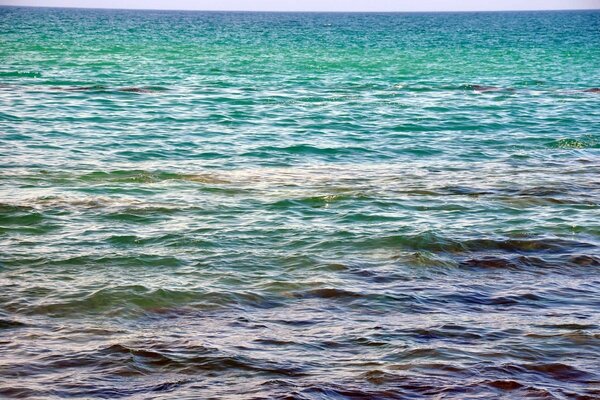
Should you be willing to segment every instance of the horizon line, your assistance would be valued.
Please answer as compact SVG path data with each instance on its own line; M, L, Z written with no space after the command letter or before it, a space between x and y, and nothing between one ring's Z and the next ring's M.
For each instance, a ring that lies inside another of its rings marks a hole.
M261 10L239 9L188 9L184 8L180 9L172 8L142 8L98 7L55 6L31 5L8 5L0 4L0 8L24 8L57 9L93 10L134 11L165 11L188 12L214 12L218 13L223 12L248 13L346 13L384 13L388 14L401 13L484 13L511 12L546 12L569 11L589 11L600 12L600 8L574 8L540 9L509 9L487 10L476 9L468 10L404 10L350 10L346 11L342 10Z

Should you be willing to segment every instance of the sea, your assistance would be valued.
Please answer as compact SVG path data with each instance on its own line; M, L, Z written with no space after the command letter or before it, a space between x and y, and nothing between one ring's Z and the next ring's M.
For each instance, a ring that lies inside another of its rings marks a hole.
M600 399L600 11L457 13L282 13L150 11L4 7L0 8L0 398L53 399Z

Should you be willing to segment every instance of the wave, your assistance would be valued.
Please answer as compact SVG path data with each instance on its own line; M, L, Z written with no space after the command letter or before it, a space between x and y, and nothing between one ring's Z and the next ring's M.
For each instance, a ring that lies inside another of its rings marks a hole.
M121 170L93 171L82 173L75 173L63 171L50 171L44 170L21 172L13 174L4 174L3 179L22 179L31 182L50 182L59 184L74 183L80 182L85 183L138 183L142 184L147 183L158 183L171 181L176 182L185 182L209 184L226 184L231 182L226 178L224 173L200 172L194 173L174 172L155 170L131 169L132 170L123 169Z
M55 317L66 317L76 315L95 315L100 314L112 316L137 316L144 315L185 314L215 309L240 307L245 308L271 308L279 306L281 302L261 294L249 291L212 291L204 289L176 289L152 288L142 285L127 285L106 287L91 292L83 290L68 296L58 298L48 297L36 304L22 305L14 304L10 311L32 315L47 315Z
M159 86L142 86L110 87L105 85L97 84L96 85L84 86L71 85L59 86L52 86L48 87L49 90L54 91L77 92L111 93L126 93L147 94L164 92L169 90L168 88Z
M0 77L15 78L39 78L43 77L41 72L33 71L0 71Z
M595 382L595 374L589 372L564 363L557 362L555 363L542 363L520 364L507 363L500 366L487 368L485 372L490 372L494 371L500 374L510 374L510 375L531 373L534 374L538 374L544 377L563 382L572 382L591 383Z
M273 209L286 209L301 206L316 208L325 207L331 204L342 202L350 202L368 200L372 197L362 193L349 193L347 194L330 194L289 199L279 200L269 206Z
M159 171L133 170L115 170L111 171L96 171L77 176L76 179L86 182L105 182L128 183L157 183L167 181L181 181L197 183L216 184L222 184L229 183L229 181L216 174L204 173L183 173Z
M217 349L200 345L192 345L188 343L184 347L180 347L176 350L157 344L132 344L116 343L83 353L73 354L66 353L60 356L52 355L41 359L46 368L70 368L88 365L97 365L105 369L120 368L130 375L129 371L137 371L141 375L158 370L164 372L169 371L187 375L210 371L218 372L223 371L244 371L264 373L286 376L300 376L304 375L302 368L266 360L256 359L241 355L230 354L224 353Z
M517 254L524 254L540 252L551 254L568 253L578 250L592 250L596 248L595 244L587 241L551 236L544 236L535 238L501 237L479 238L467 238L461 239L444 236L431 232L416 234L396 235L376 236L355 240L354 244L364 248L394 248L418 251L422 250L437 253L445 253L452 254L499 251Z
M4 318L0 319L0 330L11 329L26 327L28 325L24 323L16 320L10 319L2 319Z
M167 92L172 89L167 87L154 85L144 86L110 86L102 84L80 85L67 82L60 82L60 85L52 85L53 81L49 81L45 86L40 84L32 85L2 84L0 88L11 89L58 92L83 92L101 94L125 94L129 93L138 94L153 94ZM9 78L41 78L42 74L38 72L0 72L0 78L4 77Z
M281 153L295 155L320 155L324 156L328 155L333 156L347 155L359 153L373 153L373 150L360 147L320 147L307 144L296 144L298 145L284 146L265 146L259 147L251 152L242 154L242 156L256 156L263 157L271 153Z
M44 196L35 198L23 199L15 204L8 203L0 204L0 223L25 226L43 223L48 216L46 212L53 209L70 210L104 210L106 218L111 216L110 212L121 212L135 214L168 214L190 208L186 206L170 203L149 202L130 197L88 196Z

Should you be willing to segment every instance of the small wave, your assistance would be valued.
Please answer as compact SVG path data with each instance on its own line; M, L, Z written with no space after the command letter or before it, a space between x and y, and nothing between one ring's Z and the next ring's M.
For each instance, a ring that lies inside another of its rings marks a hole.
M553 253L570 252L576 249L590 249L596 247L588 242L566 239L558 237L541 238L521 239L516 238L498 239L469 239L461 242L461 248L462 246L471 251L494 250L501 250L509 252L520 253L542 252Z
M102 92L107 90L107 87L103 85L92 85L90 86L53 86L49 88L50 90L61 91L68 91L77 92L81 91L92 92Z
M349 383L345 385L324 384L308 386L296 392L294 399L307 400L332 399L363 399L400 400L408 398L406 395L398 390L392 389L389 390L364 387L365 386L359 386L354 383ZM397 381L395 386L401 386ZM426 388L432 388L428 384Z
M494 92L514 92L514 88L507 88L495 86L478 85L474 84L476 85L466 85L465 87L466 89L481 93Z
M530 253L553 253L558 254L563 253L572 254L574 250L595 249L595 245L586 241L556 237L518 238L520 237L474 238L457 239L430 232L410 235L391 235L367 238L359 240L353 243L357 246L367 248L394 248L417 251L427 251L437 254L444 253L458 255L468 253L482 253L496 251L526 255Z
M42 224L45 220L45 215L37 211L32 205L28 204L27 205L15 204L0 203L0 224L6 227L11 226L24 227Z
M485 367L482 372L486 374L503 375L510 375L537 374L561 382L570 382L593 383L595 375L587 371L579 369L571 365L557 362L558 363L541 363L519 364L508 363L497 366Z
M372 370L362 374L362 378L371 383L377 385L382 385L387 383L396 382L402 378L400 375L395 374L380 370Z
M93 366L96 371L102 371L103 374L118 378L142 377L150 373L166 370L181 371L186 367L184 363L171 356L168 352L157 351L152 348L139 348L116 343L89 351L74 353L66 351L61 354L53 354L41 357L32 365L33 369L48 369L57 370L88 367ZM159 378L157 383L154 379L153 383L137 385L133 388L129 385L122 386L107 380L97 381L92 385L80 385L66 386L62 388L63 393L73 397L90 396L96 398L110 398L129 397L134 395L161 392L170 392L190 382L188 379L164 380ZM210 353L205 349L197 347L193 348L200 353Z
M563 343L567 342L579 346L589 345L590 346L596 346L600 345L600 333L595 333L581 329L553 328L550 326L545 326L546 329L562 330L562 332L549 334L537 333L531 333L524 335L528 338L532 338L536 340L550 341L555 340L553 341L559 340Z
M522 264L509 259L510 258L491 256L486 256L479 258L472 258L461 262L461 266L482 268L489 269L514 269L518 268Z
M306 298L306 297L310 298L311 297L327 299L349 299L363 297L360 293L350 291L342 289L334 288L322 288L318 289L309 290L305 292L297 293L297 296Z
M106 85L96 84L97 85L81 86L72 85L58 86L52 86L48 89L55 91L78 92L112 93L111 92L131 93L146 94L159 92L163 92L168 90L168 88L158 86L122 87L112 88Z
M598 201L594 196L594 191L596 187L593 182L570 182L568 183L556 183L544 185L534 185L522 187L516 186L511 186L488 188L461 186L447 186L441 187L435 191L430 190L426 191L419 190L406 192L410 195L441 196L455 195L458 196L466 196L476 198L485 197L511 204L519 205L536 204L566 204L597 205Z
M142 368L142 370L151 371L156 369L167 370L189 374L207 371L222 371L235 370L260 372L288 376L300 376L304 375L302 368L291 365L285 365L271 361L265 361L240 355L223 354L219 350L200 346L186 347L184 351L174 352L168 349L155 347L143 348L116 343L108 347L102 348L88 356L88 358L99 359L108 358L111 362L120 364L125 363Z
M251 291L211 291L204 289L185 289L153 288L142 285L125 285L101 288L92 292L84 291L62 298L47 298L34 305L28 304L15 304L13 310L31 315L42 314L60 317L83 314L94 315L101 314L113 316L126 315L139 316L143 315L147 316L184 313L194 310L198 311L237 307L246 308L268 309L280 306L280 302L275 298L267 297ZM130 262L139 267L145 265L134 259L139 257L132 257ZM158 260L158 266L167 266ZM106 268L107 262L99 264Z
M492 380L488 381L484 381L483 383L491 387L505 391L511 391L519 389L524 387L524 385L514 380Z
M360 193L355 195L349 194L330 194L317 196L313 196L294 199L287 199L278 201L272 204L272 207L276 209L282 209L293 208L299 206L305 206L315 208L325 207L335 203L346 201L368 200L369 197Z
M589 266L596 267L600 266L600 257L592 255L582 254L578 255L573 255L569 257L569 263L573 265L580 266L588 267Z
M151 310L155 308L160 309L166 307L172 307L181 304L188 304L200 300L201 296L194 292L163 289L150 289L141 285L123 286L100 289L86 295L82 294L73 299L63 299L53 302L49 300L30 309L29 312L56 315L54 316L69 315L73 313L100 313L107 312L111 314L135 312L135 310Z
M422 84L415 84L411 85L405 84L397 84L393 88L416 93L422 92L425 93L429 92L452 91L459 91L463 90L473 91L481 93L490 92L514 92L515 89L508 87L495 86L489 85L473 84L451 85L446 84L441 86Z
M144 86L142 87L123 87L115 89L115 91L119 92L134 93L148 93L163 92L168 90L167 88L156 86Z
M27 399L40 398L44 398L44 394L42 390L37 390L17 384L11 384L10 387L0 386L0 396L6 396L5 398Z
M296 342L292 341L277 339L267 339L257 338L259 339L255 339L252 341L260 345L273 346L286 346L298 344Z
M118 219L121 215L125 220L131 216L134 219L145 216L159 218L163 216L200 208L196 205L171 201L170 202L146 201L130 196L45 196L39 197L20 199L13 204L9 203L0 203L0 224L28 226L43 223L46 219L48 210L101 210L106 211L98 215L103 218Z
M0 330L8 329L21 328L27 326L27 324L15 320L9 319L0 319Z
M598 329L598 325L592 324L567 323L560 323L556 324L543 324L535 325L538 327L551 329L570 330L579 330L594 329Z
M493 306L510 307L524 304L530 307L535 307L538 305L541 307L545 307L546 301L545 303L546 298L532 292L521 293L512 295L501 295L497 296L475 291L463 293L456 293L440 296L440 300L444 303L449 302L455 303L461 306L480 308L477 306Z
M405 333L417 340L449 340L447 339L456 340L475 340L484 339L489 340L489 338L485 332L474 332L474 330L465 327L455 326L443 326L439 328L418 328L405 330Z
M570 365L562 363L548 363L546 364L526 364L522 366L523 369L529 371L546 375L558 381L571 381L592 382L593 374Z
M158 171L132 170L116 170L112 171L97 171L78 176L78 179L88 182L107 182L130 183L156 183L166 181L184 181L211 184L222 184L230 182L215 174L203 173L182 173Z
M369 149L358 147L319 147L307 144L296 144L298 145L284 146L264 146L258 148L253 152L257 154L272 153L270 152L284 153L296 155L339 155L369 152Z
M0 121L12 121L14 122L23 120L21 119L23 118L13 115L3 112L0 112Z
M7 77L28 78L38 78L42 77L42 73L41 72L31 71L1 71L0 73L0 77Z

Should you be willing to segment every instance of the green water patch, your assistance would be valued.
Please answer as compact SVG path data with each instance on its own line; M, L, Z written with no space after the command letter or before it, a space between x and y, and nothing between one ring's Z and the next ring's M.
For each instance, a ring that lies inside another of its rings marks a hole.
M0 78L39 78L43 77L41 72L33 71L0 71Z
M106 239L106 242L113 246L120 248L132 248L146 246L158 246L170 248L191 248L199 250L209 248L219 249L220 245L208 237L206 238L194 237L190 235L180 234L163 234L159 235L140 236L136 235L112 235Z
M600 148L600 141L597 137L591 136L587 136L579 138L568 138L558 139L548 143L549 148L562 149L596 149Z
M321 195L280 200L270 204L270 208L274 210L280 210L291 209L300 207L321 208L327 207L331 205L342 203L353 203L357 201L367 201L372 198L366 194L358 193L353 194L349 193L344 193L342 194L331 194Z
M0 226L0 234L19 235L29 235L40 236L60 230L62 228L60 224L47 223L42 224L30 225L6 225Z
M138 246L143 244L141 238L135 235L111 235L106 241L112 245L119 247L123 247Z
M154 255L139 254L135 255L115 255L109 256L81 255L63 258L59 259L47 260L47 264L53 266L61 266L65 267L72 266L87 268L88 267L112 267L125 268L144 267L157 268L161 267L170 268L175 268L183 265L184 261L174 256L166 256Z
M70 299L66 298L53 300L48 299L36 307L29 309L29 312L38 313L59 317L69 316L75 313L101 313L105 312L109 314L115 313L119 314L137 310L147 310L155 308L171 307L192 302L200 297L197 293L188 291L178 291L161 289L153 290L141 285L133 285L131 286L120 286L102 289L84 295L80 294Z
M49 297L39 301L36 305L15 306L20 312L32 315L41 314L56 318L71 317L75 315L138 316L158 314L177 313L177 309L186 310L207 310L240 306L241 307L271 308L280 305L277 301L265 297L257 293L246 291L211 291L196 289L152 288L139 284L138 285L114 286L99 289L92 292L79 291L74 295L58 297Z
M438 253L422 250L420 251L410 251L402 252L393 256L391 259L398 263L418 267L456 267L459 263L453 258L448 256L443 253Z
M371 212L370 213L364 212L350 212L340 218L339 222L345 224L352 225L358 223L386 223L404 221L406 220L406 216L398 215L385 215L377 213Z
M114 183L157 183L165 181L179 181L203 184L225 184L230 182L216 175L207 173L200 173L196 174L190 173L182 173L159 171L133 170L115 170L111 171L97 171L78 176L78 179L84 182L99 183L109 182Z
M104 213L96 217L99 219L116 222L119 223L123 223L141 225L143 226L162 221L168 218L172 212L159 214L155 212L150 213L146 212L130 211L122 211L118 212L114 212Z
M59 228L59 227L49 216L30 207L0 204L0 233L7 234L23 234L40 235L48 233Z

